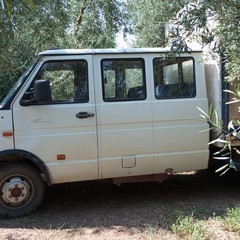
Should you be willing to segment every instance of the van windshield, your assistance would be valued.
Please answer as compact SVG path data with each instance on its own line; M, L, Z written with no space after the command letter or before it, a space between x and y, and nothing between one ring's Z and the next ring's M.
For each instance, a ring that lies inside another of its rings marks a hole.
M28 77L38 62L39 61L35 61L35 62L30 65L30 66L20 77L10 90L4 98L4 96L0 96L0 108L6 104L4 103L6 103L14 96L17 91L25 81Z

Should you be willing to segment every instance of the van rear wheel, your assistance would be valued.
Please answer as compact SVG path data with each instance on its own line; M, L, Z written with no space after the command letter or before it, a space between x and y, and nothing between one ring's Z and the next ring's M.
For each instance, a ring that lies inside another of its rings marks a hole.
M23 216L34 212L38 207L42 201L44 194L44 185L43 180L39 173L33 168L27 165L23 164L11 164L0 168L0 216L6 218L10 218Z

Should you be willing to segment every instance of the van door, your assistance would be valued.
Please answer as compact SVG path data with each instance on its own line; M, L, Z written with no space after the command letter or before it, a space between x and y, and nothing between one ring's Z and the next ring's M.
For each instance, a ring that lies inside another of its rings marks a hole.
M167 169L173 169L173 171L180 171L204 169L208 167L208 151L207 146L208 136L208 132L203 133L202 131L209 128L205 121L200 121L199 112L196 107L207 109L207 101L204 74L201 64L199 63L200 58L193 58L193 56L187 55L180 57L171 58L158 55L152 58L154 86L153 117L154 143L154 172L163 172Z
M145 66L146 60L143 56L129 55L119 55L115 54L109 57L107 56L96 56L95 67L96 85L98 124L99 143L100 171L102 178L109 178L131 176L153 174L153 144L151 100L148 97L148 92L146 76L147 76Z
M78 56L66 57L48 56L37 70L24 88L21 94L14 103L13 109L15 148L27 151L34 154L43 161L49 169L52 176L53 183L67 182L94 179L98 178L97 142L96 123L95 100L94 93L92 63L92 56ZM51 85L52 99L50 103L38 105L34 99L34 82L41 79L49 80Z

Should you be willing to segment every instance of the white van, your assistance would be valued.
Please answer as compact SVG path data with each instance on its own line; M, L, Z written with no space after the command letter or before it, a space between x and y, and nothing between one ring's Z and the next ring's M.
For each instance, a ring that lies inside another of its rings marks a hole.
M40 53L38 59L20 79L0 104L0 215L4 217L12 217L26 215L36 210L43 198L45 185L99 179L113 179L116 184L134 181L163 181L167 175L174 172L204 169L208 168L209 154L208 146L209 132L200 132L208 128L207 123L199 120L199 112L196 107L207 111L208 106L203 65L200 63L201 51L194 51L190 54L186 53L172 57L167 49L154 48L156 49L111 49L79 50L50 50Z

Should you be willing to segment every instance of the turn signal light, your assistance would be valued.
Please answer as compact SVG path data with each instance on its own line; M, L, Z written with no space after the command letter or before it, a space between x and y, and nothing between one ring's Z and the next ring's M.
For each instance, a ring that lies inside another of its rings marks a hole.
M64 154L60 154L58 155L57 156L57 160L65 160L66 159L66 155Z
M13 132L3 132L2 135L4 137L12 137L13 136Z

